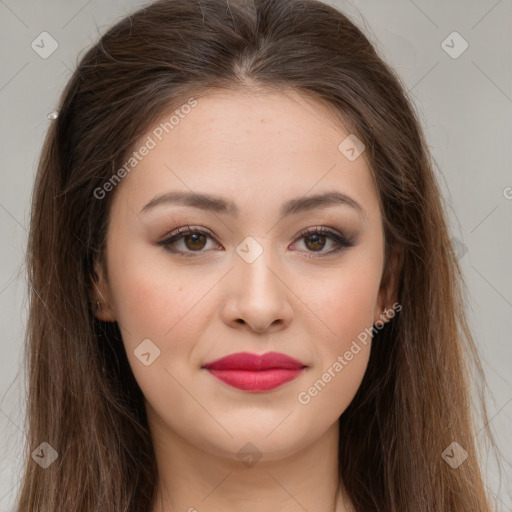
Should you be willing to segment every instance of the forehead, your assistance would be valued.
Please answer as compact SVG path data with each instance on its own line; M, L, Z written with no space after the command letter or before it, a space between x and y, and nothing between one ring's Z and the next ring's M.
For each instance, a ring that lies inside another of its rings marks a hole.
M281 153L299 152L321 150L332 144L336 147L341 134L348 134L337 118L333 109L322 103L291 90L281 91L233 91L219 90L198 98L197 103L188 113L180 117L178 124L164 134L164 138L172 133L175 144L183 144L187 147L201 145L201 151L214 152L216 148L226 150L221 144L232 147L232 154L245 151L265 160L270 150L272 158ZM265 147L258 146L254 143L257 139L266 141ZM167 114L162 116L163 126L170 116Z
M219 193L243 204L242 198L254 194L282 197L302 195L335 189L358 196L361 202L376 201L376 191L364 150L355 160L350 160L339 146L352 134L345 129L332 109L322 103L292 91L280 92L250 92L216 91L195 99L191 107L166 112L135 145L135 150L151 140L152 147L123 180L121 188L127 188L132 205L141 207L155 195L170 190L182 190Z

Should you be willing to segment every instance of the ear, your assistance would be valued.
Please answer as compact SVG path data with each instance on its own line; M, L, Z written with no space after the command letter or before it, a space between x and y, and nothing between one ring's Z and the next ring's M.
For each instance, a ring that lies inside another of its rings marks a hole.
M382 324L394 316L394 309L393 305L397 302L399 277L402 269L403 261L403 246L395 246L392 250L382 277L375 310L374 313L374 325L378 321ZM396 309L399 311L401 306Z
M115 322L115 315L112 306L112 295L106 272L104 265L97 260L94 265L94 274L92 280L92 289L90 293L90 299L93 305L93 311L96 318L106 322Z

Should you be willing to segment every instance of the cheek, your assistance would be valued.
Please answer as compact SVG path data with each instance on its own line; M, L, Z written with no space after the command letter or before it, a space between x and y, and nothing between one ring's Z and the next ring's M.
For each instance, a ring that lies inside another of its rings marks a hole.
M367 367L370 351L370 344L365 345L357 342L353 345L348 345L349 350L334 354L327 360L326 364L310 375L304 387L300 389L296 397L298 405L306 420L310 422L310 428L318 428L317 418L322 417L323 422L331 424L339 418L351 403L359 388L364 376Z
M346 272L341 272L336 280L331 280L327 290L317 302L317 308L324 324L329 327L328 335L315 346L314 364L306 383L297 396L297 402L309 412L309 419L322 415L326 421L334 422L345 410L353 399L361 383L367 368L371 347L373 315L379 282L377 273L364 274L353 272Z
M334 421L348 406L357 392L366 371L370 353L374 312L379 290L382 260L377 246L372 249L356 251L344 260L344 264L331 273L330 279L322 278L324 285L309 296L311 308L328 328L321 331L327 333L315 346L314 366L305 386L297 397L298 403L317 414L328 414L330 421ZM314 333L310 325L309 332Z
M342 281L336 289L332 288L329 302L323 309L324 319L331 332L326 341L317 347L318 364L315 373L315 378L321 378L323 382L334 382L328 386L333 390L338 389L342 396L351 398L356 391L366 369L371 343L371 329L373 322L373 312L376 290L375 284L371 281L367 282L360 279L352 278ZM330 393L326 393L326 399ZM325 373L330 371L329 376Z
M204 308L207 301L201 300L211 286L208 279L199 279L196 271L176 272L175 268L167 262L165 257L151 258L134 248L129 254L117 259L117 263L111 272L111 282L115 303L115 314L122 329L123 337L127 351L133 350L143 339L150 338L163 353L172 344L173 352L187 346L188 340L196 338L208 319Z
M332 290L331 294L331 300L325 310L329 317L329 321L333 326L332 330L340 335L340 339L345 342L357 336L359 332L373 323L373 315L378 288L378 283L371 279L361 279L361 275L357 277L353 275L341 281L337 290Z
M190 407L178 382L186 382L190 379L193 368L184 363L189 360L209 318L208 300L201 300L212 285L204 279L198 280L197 275L177 272L164 262L145 260L137 257L137 251L132 251L130 255L118 260L118 265L111 273L111 283L115 300L115 314L121 329L124 346L131 369L145 397L152 403L173 404L185 410ZM145 366L142 354L149 353L149 365Z
M380 284L381 262L378 257L365 257L360 253L353 255L350 262L347 258L346 264L334 272L329 280L325 279L325 285L315 295L315 309L330 331L329 341L326 348L331 352L341 350L367 328L372 328Z

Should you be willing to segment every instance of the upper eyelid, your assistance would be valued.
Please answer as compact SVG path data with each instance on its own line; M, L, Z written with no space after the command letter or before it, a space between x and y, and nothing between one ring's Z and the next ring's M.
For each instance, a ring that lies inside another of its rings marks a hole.
M168 239L181 234L184 235L197 232L211 236L214 240L217 237L207 228L187 225L185 226L180 226L165 234L163 240L164 241ZM323 231L349 239L344 233L334 228L323 226L313 226L311 227L303 228L293 237L305 236L309 233L315 233L319 231Z
M331 240L339 245L345 245L335 238L339 238L349 246L354 246L353 241L355 237L348 236L336 229L324 226L311 226L313 227L302 228L294 237L294 242L306 237L310 234L320 233L332 236ZM216 244L222 246L213 233L206 228L202 227L190 226L188 223L185 227L181 226L175 229L166 235L162 241L157 244L165 246L167 242L171 243L182 240L185 235L192 233L200 233L210 237ZM200 253L206 251L189 251L192 253ZM177 237L177 239L170 242L169 240Z
M205 228L200 228L188 225L185 227L182 226L177 228L166 234L162 240L156 244L163 245L167 242L172 238L178 237L177 241L181 239L185 236L191 233L198 233L206 235L213 239L217 244L221 245L217 240L215 236L210 231Z

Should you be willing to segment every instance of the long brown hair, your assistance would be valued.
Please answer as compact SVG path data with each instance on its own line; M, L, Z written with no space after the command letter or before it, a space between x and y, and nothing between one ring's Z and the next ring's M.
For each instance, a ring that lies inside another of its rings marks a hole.
M340 419L339 476L358 512L485 512L491 510L480 469L472 409L471 383L478 383L480 420L492 443L483 393L484 379L475 344L465 318L462 296L462 275L450 241L442 196L433 171L434 165L419 122L403 85L355 23L331 6L312 0L159 0L122 19L86 52L61 96L58 118L51 123L42 151L34 189L27 257L30 303L26 342L29 381L27 449L18 512L79 512L104 511L149 512L154 504L158 476L141 393L129 367L118 325L95 319L91 302L95 263L103 260L109 209L115 189L100 199L97 193L125 162L140 139L164 113L216 89L263 88L296 91L326 104L362 142L378 189L385 232L387 267L391 253L401 255L397 296L402 308L375 336L367 371L357 394ZM29 454L44 441L58 452L57 460L44 470ZM469 457L456 469L442 455L456 441Z

